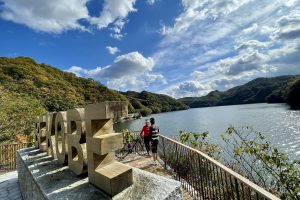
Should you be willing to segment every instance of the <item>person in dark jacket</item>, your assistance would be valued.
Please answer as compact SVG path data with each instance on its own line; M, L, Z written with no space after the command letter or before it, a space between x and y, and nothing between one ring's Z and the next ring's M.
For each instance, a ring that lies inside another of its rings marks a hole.
M152 153L154 164L156 164L157 158L157 149L158 145L159 131L159 127L155 124L155 120L154 118L150 118L150 122L151 126L150 127L151 143L152 144L151 147Z

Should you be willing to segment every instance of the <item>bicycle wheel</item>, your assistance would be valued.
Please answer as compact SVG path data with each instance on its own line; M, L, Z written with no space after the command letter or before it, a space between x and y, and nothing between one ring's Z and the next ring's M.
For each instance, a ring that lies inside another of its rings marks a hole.
M140 141L138 141L135 146L135 150L138 154L143 156L147 154L146 148L145 148L144 144Z
M115 150L115 155L116 157L121 159L125 158L128 154L129 153L129 149L126 143L123 148L116 151Z

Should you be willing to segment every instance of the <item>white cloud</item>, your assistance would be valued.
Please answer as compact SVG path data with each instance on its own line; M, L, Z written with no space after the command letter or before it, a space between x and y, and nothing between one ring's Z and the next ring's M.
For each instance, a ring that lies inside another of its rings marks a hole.
M183 10L181 14L177 17L174 24L169 26L162 24L161 34L163 38L159 46L160 49L152 56L156 63L156 67L162 70L168 71L167 79L172 76L180 76L181 85L177 82L171 82L169 86L158 91L170 94L174 96L182 96L182 94L187 94L194 96L201 94L205 94L210 90L223 90L246 82L258 77L291 74L300 74L300 68L294 66L299 66L300 62L300 2L292 0L288 1L282 0L276 0L271 3L267 0L248 0L238 1L232 0L228 1L224 0L219 1L215 0L198 0L192 1L186 0L182 0ZM191 93L192 89L199 92ZM204 89L196 86L205 86Z
M97 25L98 29L107 28L111 23L113 27L110 29L114 32L110 36L120 40L124 35L120 32L123 28L127 21L126 19L129 13L138 11L134 7L136 0L105 0L104 2L103 9L101 12L99 17L92 17L91 19L91 23Z
M121 78L114 79L110 79L107 83L108 87L123 91L130 90L140 91L145 90L149 90L149 86L152 85L157 85L159 86L167 84L167 82L162 74L153 74L146 72L147 73L142 73L135 76L130 76L128 75Z
M116 39L122 39L126 34L122 33L122 29L129 20L127 18L129 13L138 11L134 7L136 0L105 0L103 4L103 8L99 13L99 17L90 16L87 4L90 0L51 0L47 1L37 0L0 0L4 3L1 6L0 18L25 25L37 31L39 31L58 34L70 30L74 30L91 31L92 25L96 25L98 29L108 28L113 32L109 35ZM80 23L81 19L85 21L85 23Z
M107 47L106 48L110 54L114 55L115 54L118 52L120 52L120 49L119 51L118 47L105 46Z
M146 2L148 3L146 4L153 5L158 1L160 0L147 0Z
M192 72L191 75L193 78L198 79L199 79L205 76L205 73L200 71L195 70L195 71Z
M2 7L2 11L0 14L1 18L21 24L23 24L37 31L56 33L60 33L64 31L75 29L86 30L86 28L77 21L83 19L88 20L89 18L88 10L86 4L89 0L56 0L46 1L24 0L2 0L3 4Z
M298 0L283 0L283 4L284 2L286 6L294 6L297 1Z
M180 84L178 88L181 90L189 92L193 92L201 90L203 90L208 89L205 86L198 82L194 81L189 81L185 82L181 84Z
M248 34L256 31L258 26L255 22L253 25L252 23L252 26L245 29L242 31L246 34Z
M272 42L263 42L256 40L251 40L247 41L243 41L236 46L234 47L238 50L248 49L251 48L251 49L264 48L270 47L272 44Z
M164 34L172 34L181 33L188 30L190 28L196 23L207 19L211 20L215 20L220 17L224 15L228 15L236 10L240 7L246 4L252 0L238 0L240 1L232 0L196 0L192 1L188 0L182 0L182 4L185 10L180 14L180 16L176 18L176 21L173 27L164 27Z
M88 70L86 70L80 67L76 66L73 66L71 67L67 70L65 71L73 73L80 77L83 76L83 75L88 73Z
M289 14L280 18L277 22L277 29L274 34L273 37L276 39L280 38L281 39L295 39L300 38L300 7L299 10L295 10Z
M267 70L267 66L269 65L265 64L269 61L270 58L268 56L258 52L259 51L254 51L252 52L246 51L237 56L224 59L221 60L214 65L209 68L211 70L215 70L217 74L219 72L226 75L230 76L234 76L239 75L243 73L252 73L253 71L262 72L266 72ZM274 68L270 66L270 71L274 70Z
M204 84L198 81L186 81L181 83L175 85L175 86L170 87L170 88L166 93L174 97L178 98L185 97L198 96L202 96L206 94L213 89L210 82Z
M154 60L150 57L146 58L138 52L133 52L126 54L116 57L113 64L103 67L96 67L95 69L87 70L77 67L68 69L68 71L73 72L74 69L74 73L83 73L80 75L85 76L87 76L95 78L122 78L122 77L134 75L142 73L151 71L154 65Z
M127 34L117 33L110 33L110 37L114 38L115 39L120 40Z
M124 77L117 79L109 79L107 83L107 86L116 90L123 91L129 90L133 90L137 91L142 90L139 88L145 88L147 87L147 83L143 80L138 77L134 76L124 76Z
M265 25L263 25L260 29L260 33L264 35L269 35L275 31L276 30L275 27L272 26L272 27Z
M151 73L153 74L149 73L145 73L144 75L145 77L145 81L146 79L148 83L148 81L151 82L156 82L156 81L161 83L163 84L167 84L167 81L162 74L157 74Z
M88 70L80 67L74 66L65 71L71 72L77 75L77 76L90 77L100 80L107 80L107 86L119 90L140 90L147 89L150 84L158 84L156 85L166 84L167 82L163 75L159 73L153 73L152 70L155 64L151 57L146 58L138 52L133 52L119 56L115 59L113 64L103 67L97 67L93 69Z
M88 70L88 75L95 78L121 78L124 76L128 76L138 74L149 71L151 71L154 65L154 60L150 57L146 58L138 52L133 52L119 56L115 59L113 64L105 67L98 67L92 70Z

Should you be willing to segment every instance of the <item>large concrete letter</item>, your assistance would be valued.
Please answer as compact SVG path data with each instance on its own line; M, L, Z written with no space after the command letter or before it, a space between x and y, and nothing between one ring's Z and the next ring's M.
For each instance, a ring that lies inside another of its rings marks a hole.
M126 102L104 102L98 104L88 105L85 110L87 140L88 162L88 170L89 182L95 185L110 195L114 196L128 187L133 184L132 175L132 169L128 166L122 164L115 161L114 151L122 147L122 133L113 133L113 119L128 115L128 108Z
M56 154L59 161L59 162L63 164L67 162L68 149L67 142L67 121L66 112L58 112L55 119L55 138Z
M52 156L54 158L58 158L56 157L55 140L55 121L56 113L50 113L47 117L47 123L46 137L47 151L48 155Z
M68 142L68 165L69 167L75 174L80 175L86 172L87 172L87 162L86 141L85 121L85 117L84 108L81 108L77 109L67 110L67 122L68 136L67 134Z
M39 117L37 117L35 121L35 147L38 148L39 148L39 134L40 130L39 121Z
M38 141L38 148L42 151L46 151L47 149L46 135L47 129L47 118L46 116L43 116L39 117L37 125L38 139L37 137Z

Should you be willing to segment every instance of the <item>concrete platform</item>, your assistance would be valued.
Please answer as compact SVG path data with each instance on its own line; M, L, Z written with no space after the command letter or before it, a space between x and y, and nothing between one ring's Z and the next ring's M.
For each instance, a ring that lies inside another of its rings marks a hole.
M135 168L133 168L133 176L134 184L122 192L112 198L105 194L105 193L89 183L87 176L77 176L66 166L59 164L57 160L53 160L52 157L46 155L46 153L34 148L28 148L20 151L17 156L17 165L20 189L24 200L31 199L79 199L83 200L88 199L111 199L115 200L128 199L140 199L144 200L167 199L182 199L182 191L180 186L180 182L163 177Z
M169 172L170 171L165 170L163 166L163 162L156 162L155 166L153 163L153 160L151 156L143 156L139 155L136 153L131 153L123 159L119 159L117 158L118 161L130 166L144 170L160 176L166 177L167 178L176 180L176 177ZM182 187L183 195L183 200L190 200L194 199L190 193L186 190L183 188Z
M10 172L3 175L0 175L0 200L22 200L21 192L20 191L18 181L18 176L16 171L12 172Z

